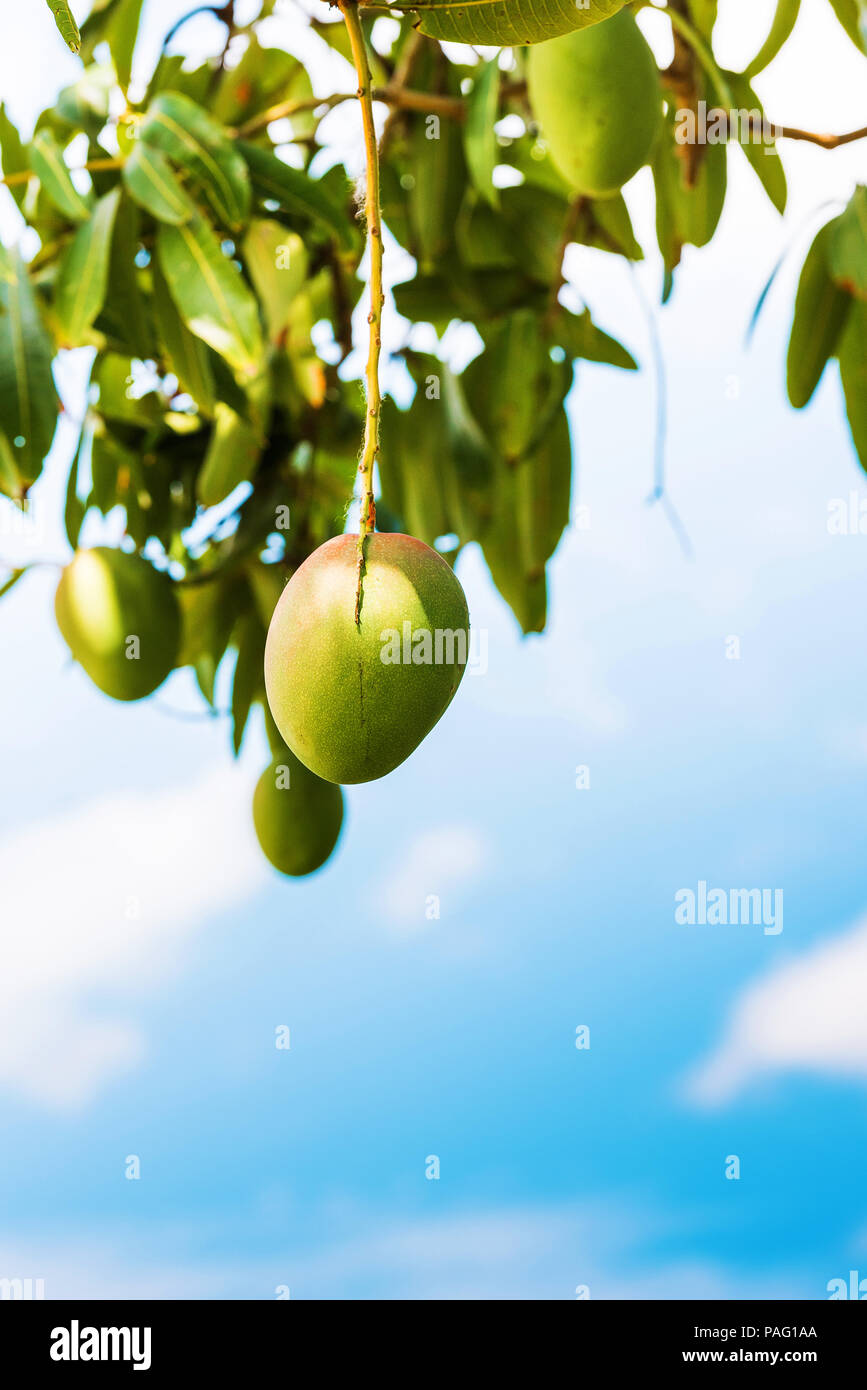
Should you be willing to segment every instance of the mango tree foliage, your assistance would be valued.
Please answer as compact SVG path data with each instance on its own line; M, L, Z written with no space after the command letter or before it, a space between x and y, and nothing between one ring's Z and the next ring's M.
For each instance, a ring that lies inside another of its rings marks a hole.
M66 0L47 2L82 69L25 132L0 104L0 153L6 197L20 214L21 243L0 248L0 494L22 506L40 477L59 415L51 364L57 354L84 348L92 360L87 406L68 476L64 517L69 546L100 536L99 517L122 518L123 546L171 580L183 620L175 664L192 668L205 701L213 705L222 663L233 671L232 746L239 750L252 706L264 703L263 654L267 624L288 578L312 551L345 528L365 410L361 385L349 370L355 310L361 302L364 232L349 175L324 145L324 117L357 89L349 68L344 89L321 101L301 60L268 44L262 24L275 7L265 0L258 18L239 28L228 5L214 7L229 29L225 51L198 63L165 49L150 73L135 58L143 0L95 0L80 32ZM380 149L383 215L389 235L414 259L414 272L395 288L390 312L433 327L432 344L455 322L475 328L481 350L461 375L451 371L440 352L405 349L390 366L404 377L403 405L385 401L377 525L434 543L450 562L472 541L479 545L498 589L525 633L543 631L547 615L546 568L569 521L574 448L564 405L580 359L634 371L637 361L564 288L564 255L574 242L633 263L643 257L623 196L578 196L550 157L526 85L530 47L623 17L624 0L420 0L363 6L367 38L385 12L400 21L375 35L374 94L389 107ZM727 199L727 157L748 158L776 210L783 211L788 190L772 127L756 142L730 119L719 139L683 139L703 109L747 107L763 119L753 83L789 41L800 5L781 0L767 39L742 73L724 72L712 53L717 0L671 0L675 61L661 73L650 162L665 299L671 294L684 250L711 242ZM867 469L867 189L818 233L803 268L787 360L792 405L806 406L828 364L837 359L857 453ZM829 10L863 52L866 26L861 0L828 0ZM330 21L309 20L320 42L348 57L347 32L336 8ZM480 57L468 44L491 44L501 55ZM20 575L0 576L0 594ZM566 84L564 104L581 100Z

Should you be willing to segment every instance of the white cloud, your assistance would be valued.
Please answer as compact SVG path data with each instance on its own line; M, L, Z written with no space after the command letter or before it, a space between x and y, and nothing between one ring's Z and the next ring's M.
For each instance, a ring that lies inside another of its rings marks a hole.
M486 846L478 830L471 826L449 825L426 832L412 842L387 878L381 900L384 913L393 924L400 926L423 926L426 921L426 903L433 895L439 899L440 911L444 917L459 890L482 870L487 858Z
M700 1299L819 1297L825 1285L794 1269L741 1272L698 1259L658 1261L636 1252L660 1224L608 1202L591 1205L527 1206L451 1211L443 1216L384 1221L368 1212L342 1213L339 1238L312 1249L272 1242L270 1251L239 1260L212 1253L205 1259L194 1247L210 1241L189 1227L130 1228L121 1234L69 1233L48 1244L43 1239L7 1238L0 1246L0 1278L43 1279L45 1298L224 1298L274 1299L278 1285L288 1286L292 1299L454 1299L575 1300L578 1286L587 1286L591 1299Z
M752 1079L779 1071L801 1071L867 1081L867 918L862 918L847 933L822 943L749 985L735 1004L722 1042L687 1080L687 1093L694 1101L711 1107L728 1101Z
M23 828L0 847L3 910L0 928L0 1083L54 1109L82 1108L104 1083L138 1063L147 1048L141 1028L122 1014L140 990L174 970L181 946L209 914L231 908L264 878L264 863L253 838L249 810L249 786L233 767L176 790L149 795L131 793L103 798Z

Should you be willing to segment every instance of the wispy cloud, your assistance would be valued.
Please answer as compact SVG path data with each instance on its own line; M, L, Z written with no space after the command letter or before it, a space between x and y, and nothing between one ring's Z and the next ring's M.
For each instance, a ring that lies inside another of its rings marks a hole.
M445 916L463 887L482 871L487 859L486 844L479 830L473 826L447 825L421 834L404 850L390 872L382 892L382 906L385 916L393 925L403 927L422 927L434 917Z
M796 1071L867 1080L867 918L862 918L847 932L817 946L748 986L735 1003L722 1041L687 1079L686 1094L699 1105L714 1106L729 1101L756 1077L782 1071Z
M250 827L249 790L238 770L227 768L189 786L148 796L131 793L101 799L23 828L0 847L3 910L0 925L0 1083L54 1109L81 1109L107 1081L137 1064L146 1051L146 1037L128 1012L142 989L175 969L182 944L209 914L229 909L257 886L266 873Z
M794 1270L738 1270L702 1260L656 1260L636 1255L649 1230L647 1218L609 1202L592 1204L505 1207L491 1210L459 1210L432 1217L383 1220L381 1214L344 1212L337 1237L312 1251L292 1242L269 1242L269 1252L225 1259L217 1252L199 1254L197 1234L189 1228L132 1229L110 1236L65 1234L47 1245L40 1240L8 1239L0 1245L0 1277L45 1279L45 1298L231 1298L274 1299L281 1288L293 1299L536 1299L572 1301L580 1297L624 1299L717 1299L821 1296L824 1285Z

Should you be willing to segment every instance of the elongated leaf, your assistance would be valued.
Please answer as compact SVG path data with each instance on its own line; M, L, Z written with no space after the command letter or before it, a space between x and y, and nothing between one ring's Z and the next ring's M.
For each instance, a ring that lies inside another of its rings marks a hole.
M441 534L456 533L462 545L481 536L489 519L493 460L486 440L471 415L464 398L462 381L434 356L408 351L406 361L418 388L410 411L399 411L389 403L383 436L386 442L379 464L385 503L398 513L409 532L432 544Z
M77 231L60 264L56 291L55 310L63 347L81 346L86 340L85 335L102 308L106 294L113 229L121 194L119 186L97 202L94 213Z
M764 70L773 60L784 46L791 34L799 15L801 0L777 0L773 21L767 37L755 57L748 65L743 74L745 78L751 79Z
M852 41L862 52L867 53L867 7L864 0L829 0L839 21Z
M867 473L867 304L857 301L852 304L847 325L840 341L839 354L841 376L852 437L862 467Z
M443 257L449 254L455 238L455 226L466 188L467 172L461 133L456 122L421 116L415 118L411 138L411 155L409 170L412 186L408 201L413 232L413 250L423 274L439 268Z
M270 151L239 140L237 146L248 166L256 193L260 196L274 201L289 212L298 213L321 222L349 249L353 246L355 239L347 205L336 201L331 193L323 188L321 181L313 179L307 174L292 168Z
M727 161L725 144L709 144L704 152L697 180L693 187L688 187L684 179L683 164L677 156L672 125L670 119L664 126L656 146L652 163L656 197L656 221L657 237L667 273L666 290L671 291L671 273L679 263L685 245L705 246L711 240L721 217L727 189Z
M571 489L572 455L569 427L565 411L560 408L534 451L514 468L501 467L495 483L495 513L490 526L482 538L482 550L495 584L515 615L524 633L544 631L547 614L546 563L553 553L569 520Z
M43 129L37 133L30 146L30 163L47 196L57 209L72 221L81 222L90 217L92 210L91 204L75 187L69 170L64 160L62 148L48 130Z
M499 100L500 71L496 59L481 66L468 102L467 120L464 127L466 158L472 180L478 192L493 206L497 206L498 196L493 181L494 170L498 162L498 144L494 127L497 119Z
M255 117L260 117L275 103L304 102L313 96L310 78L305 67L296 57L280 48L265 48L253 35L236 67L223 72L215 98L207 104L215 120L227 125L238 126ZM288 120L295 139L313 135L316 123L311 108L295 112ZM341 18L339 27L345 31L345 26Z
M5 256L0 264L0 433L7 438L9 466L0 469L0 489L10 495L28 486L39 476L44 459L51 445L57 419L58 407L51 369L52 347L44 328L29 280L27 266L16 251Z
M80 432L78 445L68 475L64 512L64 523L68 542L73 549L77 548L81 529L86 511L86 506L78 494L79 467L87 435L87 427Z
M154 355L154 336L140 280L141 274L136 262L139 246L139 209L130 199L122 197L115 220L109 267L109 283L102 310L95 321L95 328L132 356L147 360Z
M125 92L130 82L132 60L141 16L142 0L96 0L87 19L82 26L81 34L83 59L87 62L91 59L96 46L104 40L108 43L117 78Z
M139 139L164 153L186 170L199 185L218 218L229 228L238 228L249 216L251 192L246 163L219 125L195 102L177 92L163 92L152 103L139 129Z
M179 226L189 221L195 211L195 204L186 192L167 159L157 148L138 140L123 167L123 179L130 196L145 210L152 214L157 220Z
M637 370L637 364L631 354L616 340L601 330L594 324L589 310L577 315L561 308L554 327L556 341L574 358L580 358L629 370Z
M243 242L244 260L264 311L271 341L277 344L285 334L294 300L302 288L307 275L308 259L303 242L297 234L288 232L281 224L267 219L253 219Z
M241 483L249 480L255 471L263 443L261 433L221 402L216 405L215 424L208 450L197 480L197 496L202 506L213 506L224 500Z
M266 630L254 608L248 612L239 624L237 634L238 656L234 674L232 698L233 748L236 757L240 750L243 737L252 704L264 694L264 654Z
M81 44L81 37L78 27L67 0L47 0L48 6L55 19L58 30L72 52L78 54Z
M781 213L785 210L787 198L787 185L784 169L773 140L766 138L770 127L765 121L763 107L747 78L737 73L725 73L738 108L738 127L740 138L738 142L775 208Z
M421 19L420 32L441 40L496 46L514 46L545 41L608 18L622 8L626 0L589 0L578 5L575 0L412 0L402 0L397 5L390 3L366 7L417 11Z
M486 350L470 363L462 377L470 410L493 447L511 467L530 453L565 397L572 380L572 361L556 363L552 360L536 314L522 309L484 328Z
M810 248L799 281L787 360L787 388L790 401L797 408L802 408L809 402L821 378L828 360L834 353L850 308L850 297L835 285L830 273L828 260L829 250L837 223L836 219L822 228Z
M207 416L213 415L215 404L215 386L207 347L202 340L190 331L181 317L170 293L157 259L151 265L154 310L159 335L164 348L168 366L178 379L181 388L191 396L200 411Z
M7 115L4 105L0 102L0 160L4 177L26 172L29 168L27 153L16 128ZM20 207L23 203L27 192L26 182L10 186L10 192Z
M13 569L6 579L0 585L0 598L4 597L18 582L28 570L29 566Z
M859 186L842 215L835 224L829 247L829 266L833 279L838 286L861 299L867 299L867 187Z
M263 349L257 302L237 267L224 253L213 231L204 219L198 215L184 227L161 225L157 234L157 252L161 268L177 308L189 328L221 355L238 371L248 376L255 375Z

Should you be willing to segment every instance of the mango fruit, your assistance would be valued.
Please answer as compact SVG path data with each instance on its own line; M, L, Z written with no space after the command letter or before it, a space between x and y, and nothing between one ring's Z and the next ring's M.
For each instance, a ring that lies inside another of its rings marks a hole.
M312 873L330 857L339 837L343 819L343 795L340 788L315 776L287 749L262 774L255 789L253 800L253 820L260 846L273 867L284 875L296 877Z
M326 781L348 784L378 779L390 772L409 756L442 716L458 688L466 665L469 646L469 617L465 595L452 569L432 548L412 537L397 533L373 534L367 538L359 625L355 621L357 574L357 536L345 533L322 544L297 570L283 592L272 617L265 649L265 683L270 710L281 736L304 765Z
M532 47L528 59L528 86L531 103L555 166L578 194L596 198L612 196L648 161L661 122L661 97L658 70L654 57L631 12L624 10L602 22Z
M71 652L97 687L113 698L126 701L136 700L151 694L174 668L180 643L181 616L172 581L142 557L106 547L78 550L63 572L55 596L55 611L58 627Z

